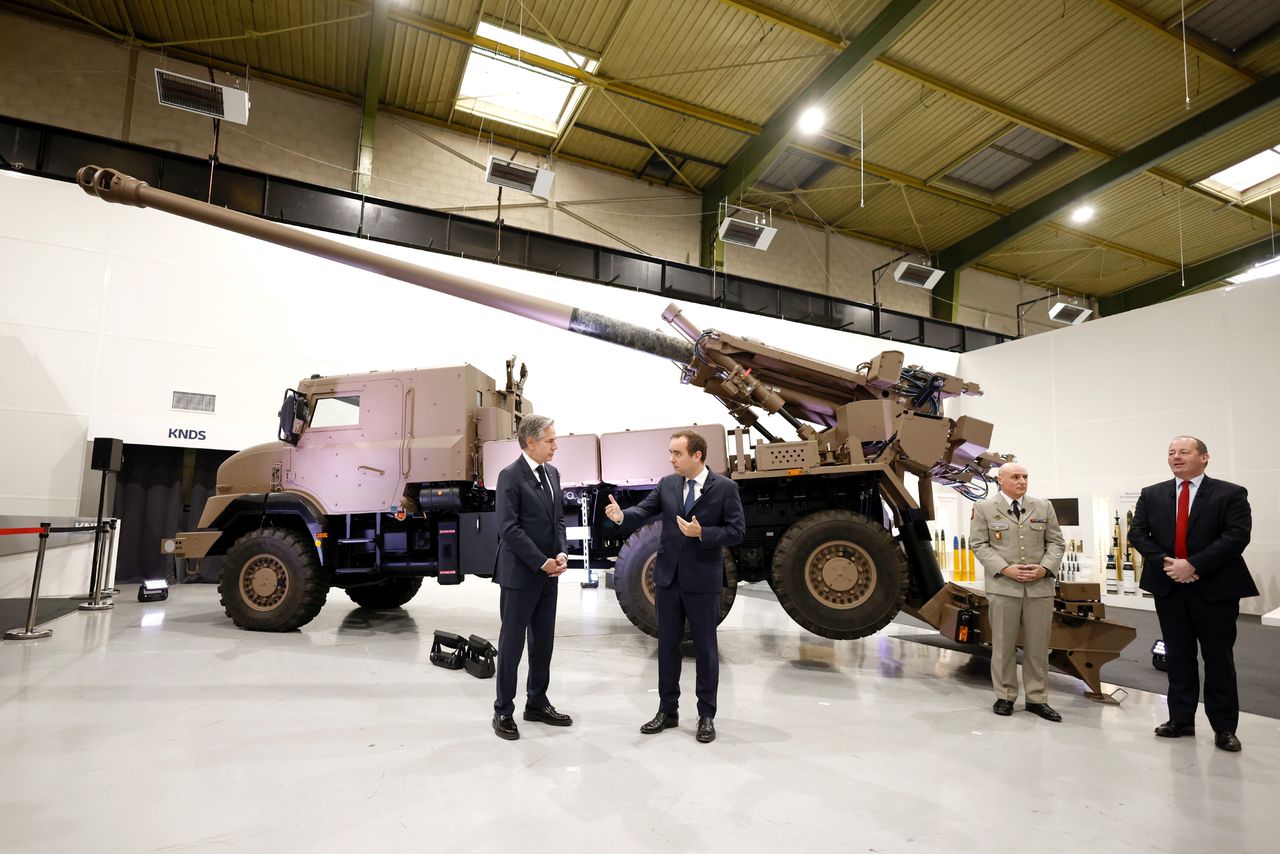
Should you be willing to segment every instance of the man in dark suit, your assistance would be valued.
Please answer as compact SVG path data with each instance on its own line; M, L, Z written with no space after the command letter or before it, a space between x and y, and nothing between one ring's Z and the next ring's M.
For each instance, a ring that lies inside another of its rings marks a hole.
M500 605L501 621L498 650L493 728L498 737L512 741L520 737L513 718L517 673L527 635L529 651L529 667L524 719L554 726L571 726L572 718L555 710L547 698L554 634L559 577L567 567L563 498L557 469L549 465L557 447L553 420L544 416L526 415L520 422L516 435L523 454L499 474L496 487L496 518L500 538L493 581L501 585Z
M1141 587L1154 595L1167 657L1169 720L1154 729L1157 736L1172 738L1193 734L1200 689L1197 643L1204 661L1204 705L1218 748L1235 753L1242 749L1236 733L1239 711L1233 652L1240 598L1259 595L1242 555L1251 538L1251 512L1245 488L1203 474L1210 458L1205 443L1195 437L1181 436L1170 442L1167 459L1175 479L1143 488L1130 526L1129 541L1144 557Z
M612 495L604 512L612 522L629 527L638 527L655 518L662 518L662 533L654 570L659 649L659 709L655 717L640 728L643 734L654 734L678 725L679 682L682 660L680 647L686 618L689 624L695 653L698 723L696 739L704 744L714 740L718 679L718 651L716 635L724 583L723 548L739 544L745 536L744 514L737 484L729 478L711 472L705 465L707 446L705 439L693 430L681 430L672 435L669 445L670 460L675 473L666 477L639 504L623 511Z

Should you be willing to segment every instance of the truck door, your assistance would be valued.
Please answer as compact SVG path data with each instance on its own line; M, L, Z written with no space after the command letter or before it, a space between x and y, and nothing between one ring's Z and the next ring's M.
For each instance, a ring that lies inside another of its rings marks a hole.
M310 421L293 451L291 465L286 475L286 484L315 496L327 511L333 513L379 512L398 509L404 486L403 448L405 437L405 390L402 380L385 378L342 382L331 390L312 395Z

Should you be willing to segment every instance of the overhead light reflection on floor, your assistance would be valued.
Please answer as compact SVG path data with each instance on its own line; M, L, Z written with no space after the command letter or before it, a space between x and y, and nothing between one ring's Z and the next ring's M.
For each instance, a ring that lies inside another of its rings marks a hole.
M141 628L146 629L157 629L163 626L165 613L163 608L153 608L144 612L141 618Z

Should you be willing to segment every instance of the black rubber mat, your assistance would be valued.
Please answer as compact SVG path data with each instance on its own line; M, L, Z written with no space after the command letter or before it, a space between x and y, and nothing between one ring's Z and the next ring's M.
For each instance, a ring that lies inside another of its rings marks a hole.
M38 600L36 625L38 626L77 610L78 604L88 600L83 595L74 597L43 597ZM13 628L25 628L29 607L29 598L20 599L0 599L0 633Z

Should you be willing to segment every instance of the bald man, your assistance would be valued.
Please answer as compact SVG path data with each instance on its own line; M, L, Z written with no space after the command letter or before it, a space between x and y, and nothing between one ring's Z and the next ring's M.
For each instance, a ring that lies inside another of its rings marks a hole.
M975 503L970 526L970 543L975 556L984 567L989 620L992 632L992 681L996 696L993 712L1004 717L1012 714L1018 694L1016 649L1020 631L1023 637L1023 678L1027 711L1053 722L1061 722L1061 715L1048 704L1046 683L1056 575L1065 551L1065 542L1051 502L1027 496L1028 474L1026 467L1010 461L998 470L999 495Z

